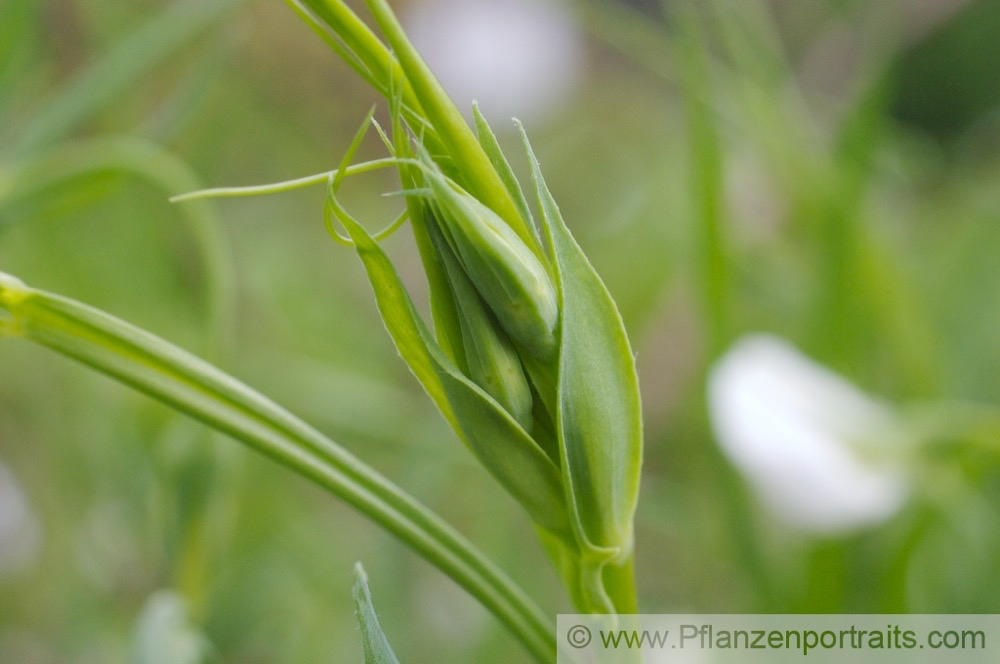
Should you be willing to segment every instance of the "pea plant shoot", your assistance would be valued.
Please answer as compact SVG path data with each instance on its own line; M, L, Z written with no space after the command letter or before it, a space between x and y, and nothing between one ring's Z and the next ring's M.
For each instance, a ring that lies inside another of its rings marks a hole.
M385 130L368 114L337 170L294 181L255 188L204 190L177 196L174 200L267 193L313 184L327 185L326 225L337 241L352 247L363 265L383 321L399 353L460 440L495 479L524 509L578 611L590 613L633 613L638 610L633 572L633 518L638 498L642 440L639 392L633 354L616 304L564 222L523 128L518 124L532 177L526 195L483 115L474 107L475 130L469 126L407 37L386 0L367 0L381 38L341 0L288 0L291 6L359 76L385 97L392 124ZM497 616L539 661L551 661L556 653L552 620L478 549L412 496L278 404L208 363L150 333L82 303L26 285L14 276L0 274L0 333L33 341L90 366L227 434L315 482L380 524L458 583ZM346 210L337 195L346 176L388 166L398 170L405 210L382 232L375 234ZM429 288L432 324L424 321L380 241L404 222L411 225ZM356 589L369 661L396 661L375 620L362 571ZM374 125L389 156L361 164L351 163L366 131Z

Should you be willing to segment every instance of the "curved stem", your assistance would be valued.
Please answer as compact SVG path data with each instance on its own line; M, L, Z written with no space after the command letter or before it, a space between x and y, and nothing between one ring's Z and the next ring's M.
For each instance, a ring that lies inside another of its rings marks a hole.
M0 332L21 336L78 360L233 437L329 490L395 535L462 586L500 619L539 661L553 661L555 653L554 630L545 615L518 586L457 531L407 493L287 410L215 367L153 335L98 310L60 296L36 290L0 273L0 309L9 315L0 320Z

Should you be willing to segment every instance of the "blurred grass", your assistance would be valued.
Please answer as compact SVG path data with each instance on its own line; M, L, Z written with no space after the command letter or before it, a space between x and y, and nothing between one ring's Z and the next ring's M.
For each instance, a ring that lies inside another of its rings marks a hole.
M897 109L934 75L981 81L985 60L948 60L954 71L927 73L928 45L960 33L964 13L911 43L904 3L819 3L807 17L780 3L680 3L659 21L591 1L580 18L591 34L587 78L562 115L530 130L564 214L618 301L638 351L647 427L647 453L637 537L641 603L647 611L998 611L1000 557L1000 475L995 454L943 449L923 464L916 499L901 515L878 530L821 541L786 530L763 512L714 446L705 414L703 375L713 358L740 334L761 329L781 334L871 392L901 403L942 399L1000 403L1000 266L1000 165L996 101L982 114L941 134ZM317 425L447 517L552 609L569 606L516 508L460 447L395 355L353 255L329 242L321 222L323 191L220 203L191 225L165 199L164 184L119 167L82 169L47 185L27 167L87 139L128 135L178 157L211 186L275 181L331 168L373 97L280 2L192 3L44 2L8 0L0 11L0 268L34 284L88 301L202 353ZM43 547L33 565L0 581L0 662L125 661L141 608L159 588L179 588L223 662L361 661L350 598L351 566L360 558L369 572L382 624L402 658L415 661L515 661L523 655L484 611L391 538L298 479L99 377L22 343L0 342L0 461L14 470L43 527ZM196 232L211 223L232 257L231 309L217 339L207 320L212 262ZM350 208L381 220L394 203L376 199L394 184L373 175L350 183ZM415 253L403 232L387 243L421 300Z

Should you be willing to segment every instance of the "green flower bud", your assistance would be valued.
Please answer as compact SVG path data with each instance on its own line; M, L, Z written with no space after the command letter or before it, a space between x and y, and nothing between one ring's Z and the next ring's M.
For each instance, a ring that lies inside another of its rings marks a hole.
M557 345L555 333L559 318L558 296L550 275L541 261L510 227L494 212L432 168L426 168L425 173L441 220L443 230L471 281L495 315L500 325L526 352L543 360L552 357Z
M494 316L486 306L436 225L432 224L428 228L433 243L447 274L461 332L461 353L456 353L463 370L472 380L498 402L527 432L531 432L533 400L529 384L516 351L507 335L499 326Z

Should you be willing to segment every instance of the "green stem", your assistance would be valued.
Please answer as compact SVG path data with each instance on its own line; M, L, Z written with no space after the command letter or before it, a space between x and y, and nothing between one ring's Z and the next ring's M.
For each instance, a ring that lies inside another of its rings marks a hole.
M546 616L517 585L457 531L404 491L285 409L215 367L153 335L98 310L60 296L29 288L14 278L0 273L0 311L9 314L0 318L0 332L21 336L82 362L229 435L329 490L395 535L454 580L497 616L539 661L553 661L555 652L554 631Z
M676 58L685 95L688 133L690 138L691 182L694 198L693 203L698 233L701 274L701 294L708 335L708 359L713 359L721 353L728 342L728 268L724 240L723 195L723 165L716 120L712 104L709 64L706 59L706 38L697 18L688 7L676 11L682 34L677 39Z
M410 41L386 0L367 0L368 6L393 49L405 74L425 114L452 158L466 188L507 222L528 246L540 255L541 251L537 241L486 154L460 112Z
M617 614L633 614L639 612L634 573L634 554L630 554L626 560L620 563L612 563L605 566L603 574L605 587Z
M339 0L286 0L286 2L304 5L343 42L348 54L356 58L370 73L380 92L385 95L388 90L387 82L391 80L405 81L402 71L392 54L373 32L345 3ZM404 91L404 100L409 101L413 90ZM343 58L345 53L339 49L335 49ZM301 16L302 12L293 6Z

